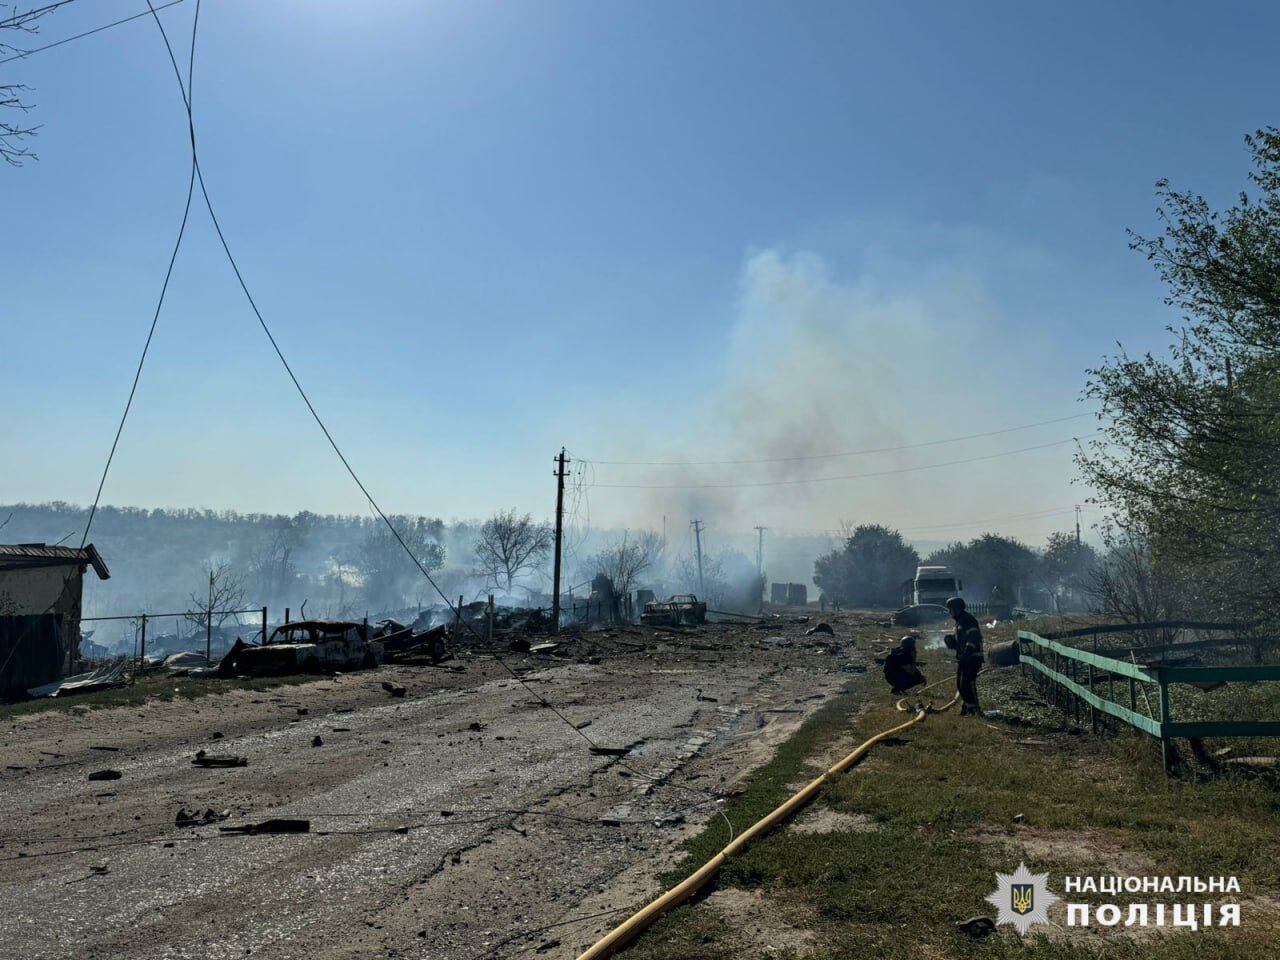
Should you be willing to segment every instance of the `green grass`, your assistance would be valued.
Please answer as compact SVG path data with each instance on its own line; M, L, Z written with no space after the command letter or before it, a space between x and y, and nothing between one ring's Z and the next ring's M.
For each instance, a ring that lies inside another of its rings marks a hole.
M83 694L38 699L0 705L0 720L50 711L65 711L80 707L91 709L136 706L152 700L169 701L180 699L190 700L237 690L265 691L284 686L292 686L330 678L325 676L304 674L287 676L246 679L232 679L173 677L154 675L146 676L129 685Z
M986 707L997 707L1018 720L999 723L947 713L934 716L874 752L862 766L830 783L816 803L873 820L874 829L817 834L780 830L760 841L724 869L715 883L805 901L822 945L813 956L827 960L972 957L1077 960L1084 958L1272 958L1276 951L1245 909L1243 927L1228 931L1162 934L1142 940L1021 939L1004 931L978 943L956 930L955 921L991 912L983 898L994 886L995 873L1016 867L1018 853L976 835L1061 837L1060 851L1081 835L1110 852L1110 866L1099 866L1087 847L1060 859L1038 855L1031 868L1048 871L1059 894L1063 875L1101 874L1117 869L1139 875L1239 876L1244 896L1280 893L1280 800L1272 783L1252 778L1223 778L1202 782L1166 778L1150 741L1138 735L1104 738L1073 734L1060 716L1027 698L1035 692L1011 669L982 678ZM751 780L725 811L739 830L776 806L796 783L817 772L808 760L837 740L851 748L869 735L902 721L870 675L812 717ZM643 937L630 953L643 960L758 955L729 952L715 938L717 919L706 906L695 902L674 912ZM685 861L665 879L674 883L718 850L727 836L725 826L714 822L685 844Z

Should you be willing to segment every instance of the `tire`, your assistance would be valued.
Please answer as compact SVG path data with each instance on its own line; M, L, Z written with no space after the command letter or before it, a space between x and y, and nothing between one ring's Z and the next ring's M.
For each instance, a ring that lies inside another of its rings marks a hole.
M309 656L304 661L302 667L304 672L311 674L321 673L319 660L314 656Z
M360 665L362 669L374 669L379 665L375 656L372 652L366 652L362 660Z
M433 661L438 661L444 658L446 652L444 639L440 637L432 638L429 649L429 655Z

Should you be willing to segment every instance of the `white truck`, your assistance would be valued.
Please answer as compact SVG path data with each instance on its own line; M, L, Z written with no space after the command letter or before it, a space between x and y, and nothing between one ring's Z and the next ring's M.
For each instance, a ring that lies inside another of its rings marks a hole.
M959 594L963 588L961 583L945 565L921 565L917 567L914 579L904 583L904 606L932 605L945 605L946 600Z

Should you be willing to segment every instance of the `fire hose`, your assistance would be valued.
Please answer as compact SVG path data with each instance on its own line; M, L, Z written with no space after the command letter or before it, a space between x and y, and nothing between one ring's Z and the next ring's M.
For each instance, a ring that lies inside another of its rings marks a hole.
M931 712L943 712L960 700L958 694L942 706L904 706L905 699L897 701L897 710L914 714L909 720L876 734L865 741L843 758L733 840L686 879L631 916L583 952L576 960L602 960L627 945L670 910L686 902L707 885L730 858L740 853L753 841L788 819L807 804L818 794L828 778L846 771L865 756L876 744L905 731L926 718ZM943 680L922 688L921 692L947 681Z

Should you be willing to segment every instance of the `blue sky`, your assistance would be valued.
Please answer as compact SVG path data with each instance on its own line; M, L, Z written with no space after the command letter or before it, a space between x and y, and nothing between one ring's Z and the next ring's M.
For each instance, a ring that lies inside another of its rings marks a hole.
M549 513L551 457L561 444L589 459L729 458L877 447L974 433L1078 412L1084 369L1121 341L1135 350L1160 346L1169 317L1149 266L1126 248L1125 228L1153 229L1153 182L1162 175L1225 203L1244 183L1243 133L1275 120L1277 8L1267 4L420 2L416 0L204 0L194 94L203 169L227 234L260 305L322 413L388 510L476 517L502 505ZM90 500L162 279L186 187L186 122L156 26L143 19L0 68L0 79L32 86L40 161L0 172L5 229L2 375L11 413L0 424L0 500ZM131 504L359 512L363 505L280 370L197 208L104 501ZM844 517L918 526L1068 507L1087 493L1071 485L1070 446L966 467L747 493L591 490L592 522L640 525L705 512L726 528L829 529ZM1089 428L1085 421L975 443L777 470L595 468L597 483L694 482L876 472L1058 440ZM133 0L80 0L44 19L37 42L48 42L146 8ZM194 0L160 14L185 45ZM1008 525L1032 540L1066 519Z

